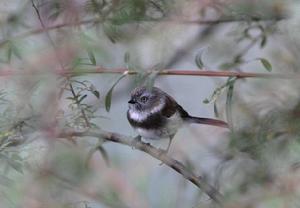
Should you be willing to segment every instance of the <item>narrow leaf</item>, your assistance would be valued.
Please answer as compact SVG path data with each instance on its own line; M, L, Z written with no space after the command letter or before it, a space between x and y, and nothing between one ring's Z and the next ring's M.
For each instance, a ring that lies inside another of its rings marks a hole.
M6 176L4 175L0 175L0 185L7 186L8 187L12 185L13 184L13 180L12 180Z
M202 59L202 57L203 51L200 52L196 55L195 62L199 69L203 69L204 67L204 63Z
M128 52L127 51L124 55L124 61L127 65L129 63L130 59L130 53Z
M81 96L78 101L78 103L80 103L87 97L86 93L85 95Z
M91 84L89 88L89 90L93 95L99 99L100 97L100 93L99 92L93 84Z
M230 83L228 86L227 96L226 103L226 114L227 120L229 124L229 126L233 126L232 109L232 102L233 92L235 80L231 82Z
M114 88L118 83L120 80L124 78L127 74L123 74L122 76L118 78L118 79L113 85L108 92L105 97L105 107L107 112L111 111L110 110L112 97L112 93Z
M158 70L154 70L156 71L152 71L150 75L148 76L146 80L146 84L147 88L151 89L154 85L155 81L155 80L157 77L160 71Z
M105 162L107 165L108 167L110 164L108 154L106 150L100 145L95 146L97 147L92 148L89 152L87 158L86 163L87 165L89 161L95 152L99 151L99 152L103 158Z
M100 98L100 94L99 91L95 90L91 92L99 99Z
M101 146L98 146L98 149L100 153L107 165L108 167L110 164L108 154L106 150Z
M12 49L10 46L7 50L7 60L10 64L11 61L12 53Z
M266 59L262 58L258 59L260 60L262 64L265 68L267 71L271 72L272 70L272 66L270 62Z
M267 41L267 37L265 34L262 38L260 45L261 49L262 48L266 45Z
M207 98L203 100L203 102L204 104L208 104L210 102Z
M219 117L219 113L217 107L217 103L215 100L214 105L214 111L215 117L219 118L217 117Z
M220 65L220 68L224 70L228 70L236 66L237 64L238 63L229 62L228 63L224 63Z
M93 50L87 49L88 56L90 61L92 64L92 65L96 65L96 59L93 52L91 51Z
M21 59L21 55L18 48L17 48L15 44L11 43L11 47L10 45L12 52L11 50L12 54L14 54L17 58Z
M9 166L11 167L18 172L22 174L23 174L23 167L22 163L11 159L9 159L8 162Z

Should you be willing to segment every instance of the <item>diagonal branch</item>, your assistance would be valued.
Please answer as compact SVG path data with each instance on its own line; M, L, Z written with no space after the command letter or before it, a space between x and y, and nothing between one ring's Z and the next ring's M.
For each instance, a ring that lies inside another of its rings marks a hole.
M206 182L203 178L196 175L180 162L168 156L163 150L155 148L149 144L142 142L131 137L128 137L120 134L109 132L93 130L83 132L63 132L57 135L58 138L79 137L93 137L105 139L106 141L113 142L129 146L144 152L159 160L180 174L186 179L193 183L196 186L202 190L214 201L219 204L222 204L223 200L223 196L218 191L218 190L211 185Z

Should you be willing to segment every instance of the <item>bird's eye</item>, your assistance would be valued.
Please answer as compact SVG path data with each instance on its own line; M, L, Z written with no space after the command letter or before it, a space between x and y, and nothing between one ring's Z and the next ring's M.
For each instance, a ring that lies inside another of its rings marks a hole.
M148 98L149 97L144 96L142 98L141 96L141 100L143 103L147 102Z

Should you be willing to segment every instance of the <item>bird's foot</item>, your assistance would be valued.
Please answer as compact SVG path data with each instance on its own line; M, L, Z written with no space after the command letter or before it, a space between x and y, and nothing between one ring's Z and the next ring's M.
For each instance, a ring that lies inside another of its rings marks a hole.
M160 154L167 154L169 150L169 148L165 149L158 148L160 149L158 150L162 153ZM164 163L165 162L161 162L160 164L159 162L159 166L163 165Z
M135 137L134 138L132 142L132 146L131 144L133 150L134 149L135 149L136 144L140 142L141 142L141 136L139 135Z

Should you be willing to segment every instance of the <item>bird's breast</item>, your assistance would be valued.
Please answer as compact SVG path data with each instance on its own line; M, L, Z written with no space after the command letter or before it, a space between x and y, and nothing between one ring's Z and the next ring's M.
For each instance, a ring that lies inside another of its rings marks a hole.
M141 120L139 119L135 119L135 114L132 114L132 112L128 111L127 116L129 121L132 126L138 133L138 134L144 138L149 139L157 139L168 138L176 133L178 129L182 125L183 121L181 118L179 113L175 113L175 114L168 118L163 116L159 113L152 114L148 115L146 119Z

